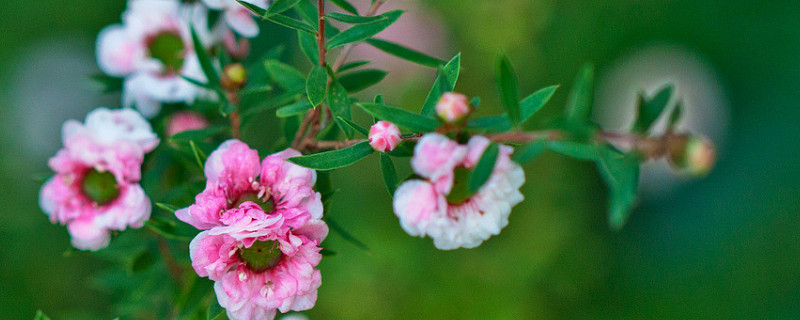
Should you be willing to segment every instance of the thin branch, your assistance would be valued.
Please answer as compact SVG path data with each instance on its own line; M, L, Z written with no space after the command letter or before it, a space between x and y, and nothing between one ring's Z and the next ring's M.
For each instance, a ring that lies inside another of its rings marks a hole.
M157 242L158 240L158 247L162 258L172 277L176 282L181 283L183 278L183 270L177 262L171 250L167 241L163 238L159 236Z
M319 66L324 68L326 64L326 57L325 33L325 25L326 25L324 16L325 14L324 0L318 0L318 17L319 31L317 35L318 44L319 50Z

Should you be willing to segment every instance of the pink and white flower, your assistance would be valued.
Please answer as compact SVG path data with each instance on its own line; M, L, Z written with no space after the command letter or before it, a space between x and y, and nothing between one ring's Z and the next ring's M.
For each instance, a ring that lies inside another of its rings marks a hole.
M514 149L501 144L499 155L490 178L476 193L464 198L458 197L454 191L463 185L466 170L474 169L490 142L487 138L480 136L473 136L466 145L461 145L440 134L431 133L422 137L416 147L411 163L414 170L422 179L408 180L397 189L394 196L394 210L400 221L402 228L412 236L431 237L437 249L446 250L476 247L493 235L497 235L507 224L511 208L523 200L523 195L518 191L525 179L523 169L509 158Z
M245 7L234 0L203 0L202 2L211 9L221 10L225 23L238 34L248 38L252 38L258 35L259 31L259 27L257 23L254 19L254 15ZM269 0L245 0L245 1L263 9L267 8L269 4Z
M465 95L453 92L446 92L439 99L435 107L436 113L438 117L447 123L456 123L466 118L472 110L468 99Z
M130 109L111 110L100 108L88 114L85 124L72 120L67 121L63 127L64 149L60 150L47 164L57 173L45 183L40 192L40 206L52 222L67 225L74 247L85 250L98 250L108 245L111 230L124 230L128 227L139 228L149 217L151 209L150 201L138 183L141 175L141 166L145 154L155 148L159 141L148 123L137 113Z
M401 134L399 129L395 124L385 121L379 121L371 126L368 137L370 145L376 150L380 152L386 152L394 150L401 141Z
M97 44L97 58L100 69L108 75L125 78L123 86L123 103L126 107L135 106L145 117L151 117L158 113L161 103L191 102L205 91L183 79L181 75L201 81L206 81L193 47L190 30L190 24L194 26L202 42L209 45L213 37L207 29L207 9L200 4L184 4L177 0L129 0L127 9L122 16L122 24L108 26L99 33Z
M321 219L323 209L319 194L312 189L317 179L315 171L292 164L284 159L301 155L291 148L268 156L260 163L258 153L239 140L227 140L210 155L205 164L206 189L195 198L196 202L189 207L176 211L176 216L181 220L203 230L189 245L193 266L198 274L216 281L215 288L220 305L226 309L230 319L273 319L277 309L282 312L307 310L313 307L321 280L319 271L315 269L321 258L319 245L328 233L327 225Z

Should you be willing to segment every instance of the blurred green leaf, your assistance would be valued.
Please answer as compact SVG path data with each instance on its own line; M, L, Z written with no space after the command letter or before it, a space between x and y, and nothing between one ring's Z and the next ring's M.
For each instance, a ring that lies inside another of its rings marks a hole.
M381 169L386 187L388 192L390 196L393 196L395 191L397 187L397 175L395 167L389 155L385 153L381 153L380 156L381 165Z
M588 122L591 114L593 95L594 67L590 64L585 64L582 68L575 80L573 87L567 102L566 111L566 117L569 123L580 124Z
M334 256L338 254L336 252L326 248L322 248L324 249L320 250L320 254L325 257L326 256Z
M374 149L370 146L368 141L364 141L346 148L297 157L289 158L289 161L304 167L317 170L332 170L348 166L353 164L373 153Z
M560 86L554 85L541 89L537 91L525 98L520 102L521 122L525 122L545 105L551 98L554 94L556 90Z
M460 53L453 58L443 67L438 72L432 88L427 96L422 108L420 114L430 116L435 113L435 106L442 94L446 92L453 91L457 82L460 72L461 65L460 64Z
M219 318L221 314L225 317L221 319L227 319L226 313L224 308L221 307L218 302L217 299L212 299L211 303L210 303L206 312L206 320L215 320Z
M329 217L331 216L327 216L326 221L331 230L339 234L342 238L356 247L362 250L369 252L368 246L347 231L336 222Z
M483 117L469 119L467 123L467 127L475 129L481 129L494 132L505 131L510 130L512 126L511 122L507 116L508 115L503 114L503 115Z
M34 320L51 320L48 316L43 313L43 311L39 310L37 310L36 315L35 314Z
M276 0L271 2L268 7L265 14L262 16L268 16L278 14L286 11L290 9L296 5L301 0Z
M468 183L468 193L471 195L478 191L488 180L495 167L499 152L499 145L496 143L490 143L484 151L479 161L474 169L470 172Z
M369 130L360 126L352 121L352 120L345 119L341 117L337 117L338 119L360 133L367 137L369 136Z
M379 119L391 122L398 126L418 133L423 132L430 132L435 130L442 124L436 119L422 115L415 114L405 110L383 104L373 103L358 103L357 105L370 114Z
M356 8L346 0L331 0L331 2L340 8L355 15L358 15L358 12Z
M195 158L200 169L204 169L204 164L207 158L206 154L201 150L199 148L195 142L196 141L190 140L189 142L193 155Z
M476 97L478 96L471 98L469 103L474 107L476 108L480 106L481 102L481 101L480 97Z
M369 69L355 71L341 76L338 81L346 90L348 92L354 93L365 89L378 83L386 77L387 72L380 70L370 69Z
M371 23L356 25L330 38L326 46L330 49L367 39L380 32L395 22L403 12L399 10L394 10L378 15L385 19Z
M638 95L638 115L633 127L633 132L647 132L655 121L662 113L670 99L674 90L674 86L671 83L662 88L654 95L652 99L648 99L643 92Z
M362 60L360 61L356 61L347 63L341 66L337 71L339 73L345 72L345 71L357 68L365 65L371 63L371 61L366 60Z
M314 108L325 100L325 93L327 89L327 72L325 68L320 66L314 66L311 70L308 77L306 84L306 90L309 101Z
M220 81L219 76L212 63L207 51L206 52L205 47L200 40L193 26L190 29L193 46L198 59L202 70L204 74L208 80L209 85L214 88L220 88Z
M141 271L151 266L154 262L154 258L150 250L144 250L139 253L136 257L132 259L128 270L132 273L136 273Z
M263 18L267 13L267 10L255 5L245 1L237 0L237 2L249 10L256 15Z
M596 160L601 154L603 150L597 146L570 141L553 141L548 143L548 148L553 151L560 154L582 160Z
M379 21L386 20L386 16L379 15L375 16L363 16L351 15L334 12L331 12L325 15L327 16L325 17L345 23L350 24L364 24L373 23Z
M346 90L338 81L333 81L328 88L328 104L335 117L336 123L345 134L345 136L349 139L353 137L353 129L349 126L341 122L338 118L351 119L351 104Z
M319 62L319 53L318 42L315 36L309 34L304 32L297 32L298 40L299 45L302 52L307 58L312 65L317 65Z
M297 102L280 108L276 110L276 116L280 118L284 118L303 114L309 110L313 108L313 107L308 100L302 100Z
M538 140L516 148L515 152L512 154L511 159L521 165L524 165L530 162L546 150L548 145L546 141Z
M103 74L96 74L89 77L96 86L97 86L99 91L104 94L109 93L118 92L122 90L123 86L123 78L114 77Z
M445 61L430 56L420 52L400 45L389 41L375 38L370 38L365 42L384 52L402 59L422 65L434 68L437 68L445 64Z
M190 130L184 131L173 135L168 139L172 142L181 143L179 142L195 141L199 142L229 131L229 127L225 125L215 125L202 129L194 130Z
M311 25L311 24L288 17L278 13L289 9L297 4L300 0L279 0L271 5L270 5L269 9L263 9L253 4L241 0L237 0L237 2L245 7L256 15L264 19L285 27L315 35L317 31L315 26ZM277 3L278 5L277 9L273 9L276 5ZM282 2L284 4L279 4L278 2Z
M671 111L668 122L668 128L673 131L676 127L681 118L683 110L683 105L682 101L678 101L675 105Z
M632 209L635 205L637 200L638 182L640 166L640 160L631 154L624 154L608 148L601 152L596 162L601 175L608 186L609 190L609 224L612 229L617 230L621 229L626 222Z
M316 27L303 21L298 20L286 16L281 14L277 14L266 17L265 19L276 24L292 29L299 31L308 33L312 35L316 35L317 31Z
M511 122L514 126L518 126L521 122L520 106L517 85L517 77L509 59L505 54L499 54L496 64L496 80L501 99L502 104Z
M185 231L184 228L179 228L175 222L161 218L157 217L152 217L145 222L145 226L152 231L166 238L181 241L187 242L193 239L194 234Z
M168 212L173 213L181 208L178 207L173 205L172 205L164 203L157 202L156 201L155 206Z
M297 69L287 64L285 64L276 60L267 60L264 64L268 74L274 80L284 89L289 92L295 92L304 91L306 84L306 80L304 75Z

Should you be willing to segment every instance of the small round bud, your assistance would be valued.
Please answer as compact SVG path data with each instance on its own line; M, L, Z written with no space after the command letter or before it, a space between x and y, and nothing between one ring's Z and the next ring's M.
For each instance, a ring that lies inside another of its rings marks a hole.
M180 111L171 116L166 130L167 136L172 136L178 133L186 131L203 129L208 127L209 125L208 121L199 113L188 111Z
M451 92L446 92L439 99L435 107L436 114L444 123L458 123L465 119L469 115L472 110L467 97L462 94Z
M401 141L401 134L399 129L395 124L385 121L377 121L370 129L368 138L371 146L377 151L382 152L386 152L394 150Z
M223 87L230 90L234 90L242 88L246 83L247 79L247 75L245 67L239 63L235 63L226 66L223 70L223 74L221 78L221 82Z
M680 135L669 140L669 155L671 164L677 169L684 173L693 176L703 176L708 174L714 166L716 162L716 151L711 141L705 137L694 135Z

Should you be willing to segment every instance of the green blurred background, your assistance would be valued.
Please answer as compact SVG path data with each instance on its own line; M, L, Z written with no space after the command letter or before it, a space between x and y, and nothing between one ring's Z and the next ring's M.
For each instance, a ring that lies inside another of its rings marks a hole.
M494 56L502 50L509 54L517 70L523 95L553 83L563 86L531 127L542 126L562 109L572 79L583 62L594 62L598 71L598 102L616 100L603 98L632 95L627 88L653 89L648 70L668 70L677 78L679 91L693 97L686 105L698 111L697 130L715 136L720 147L719 166L704 180L688 181L654 178L643 183L642 201L623 230L614 233L606 225L605 188L592 165L548 154L526 167L525 201L514 209L508 228L474 250L436 251L430 239L411 238L401 230L380 179L377 156L332 174L342 191L327 213L371 247L367 254L333 233L324 244L339 254L322 260L323 283L315 309L304 313L312 319L641 319L797 319L800 315L800 149L796 141L800 136L800 6L797 1L711 0L549 0L432 0L420 1L392 0L389 5L409 11L400 21L410 28L391 31L405 44L447 58L461 51L464 67L457 90L483 99L480 114L500 112L493 80ZM119 106L118 97L98 95L86 78L95 72L94 40L101 27L118 21L125 2L101 0L40 0L33 2L0 0L0 170L0 314L3 319L29 319L40 308L56 319L109 319L116 316L108 295L91 284L90 275L111 265L89 254L63 255L70 245L64 227L51 225L37 205L38 173L47 172L46 161L60 146L60 123L69 118L81 119L95 106ZM434 72L389 59L392 81L378 86L391 103L417 110L433 80ZM282 41L295 48L293 35L265 23L261 38L253 44L258 51Z

